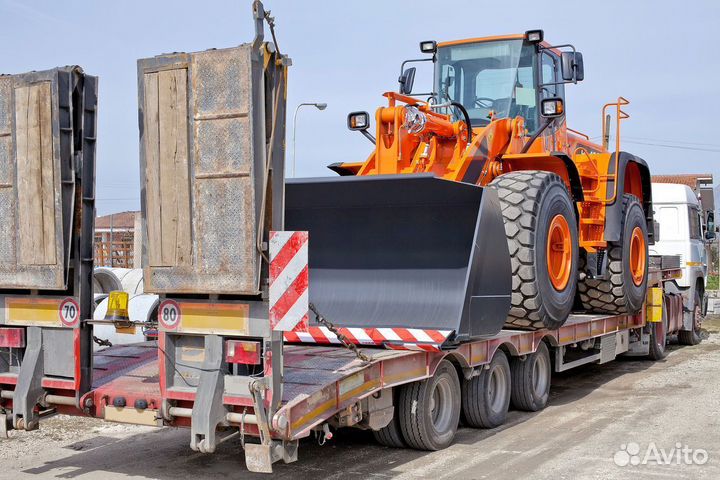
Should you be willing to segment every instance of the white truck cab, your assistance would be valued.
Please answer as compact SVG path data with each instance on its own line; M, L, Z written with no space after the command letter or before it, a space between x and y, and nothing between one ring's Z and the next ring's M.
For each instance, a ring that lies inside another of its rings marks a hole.
M683 326L687 329L693 329L693 321L699 322L706 313L707 303L705 292L706 279L708 271L709 246L708 241L715 237L715 228L709 218L710 226L706 223L700 203L695 193L690 187L680 184L652 183L652 193L654 218L659 224L659 234L654 245L650 247L650 253L658 255L679 255L682 277L675 280L675 284L685 299L686 313Z

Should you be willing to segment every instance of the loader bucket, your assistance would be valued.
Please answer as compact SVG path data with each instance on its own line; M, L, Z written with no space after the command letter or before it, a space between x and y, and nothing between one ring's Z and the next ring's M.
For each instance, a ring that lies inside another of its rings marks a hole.
M510 307L511 285L510 258L497 196L494 190L436 178L429 174L353 177L338 177L289 180L286 185L285 229L309 231L309 295L319 312L338 327L435 329L454 331L451 341L460 342L476 337L496 334L501 330Z

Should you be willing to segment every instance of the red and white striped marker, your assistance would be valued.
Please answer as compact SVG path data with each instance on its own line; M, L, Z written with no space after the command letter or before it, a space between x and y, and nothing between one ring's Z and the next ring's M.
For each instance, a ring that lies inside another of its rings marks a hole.
M308 277L308 232L302 231L272 231L269 238L270 270L269 304L271 328L276 331L295 332L306 332L308 328L309 308Z
M440 351L443 344L453 332L449 330L436 330L401 328L371 328L341 327L337 330L348 339L351 343L362 346L383 346L387 348L405 350ZM285 332L284 337L287 342L294 343L337 344L341 343L337 336L324 326L311 326L305 331Z

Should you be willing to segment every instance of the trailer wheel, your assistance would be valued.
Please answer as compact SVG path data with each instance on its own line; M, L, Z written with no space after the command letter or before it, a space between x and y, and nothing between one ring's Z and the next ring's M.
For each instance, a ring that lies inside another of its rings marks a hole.
M400 391L397 411L399 415L398 422L404 439L410 447L421 450L438 450L448 447L453 440L458 427L460 412L460 384L457 373L453 365L448 360L443 360L439 364L433 377L406 385Z
M616 242L609 242L606 253L608 257L608 280L602 280L587 278L580 280L578 287L579 297L584 309L593 312L613 314L635 314L642 308L647 293L648 247L647 222L644 211L637 197L626 193L623 197L623 211L620 240Z
M510 328L532 330L544 328L557 329L565 322L572 308L576 292L578 261L578 234L573 204L566 186L560 176L546 171L517 171L498 176L489 186L498 192L511 259L512 273L512 301L506 324Z
M702 320L702 300L698 288L695 291L694 303L692 307L693 317L692 330L680 330L678 333L678 342L683 345L696 345L700 343L702 339L701 338L700 332Z
M478 428L493 428L503 424L506 420L511 394L511 372L507 357L503 351L498 349L487 368L482 368L479 375L471 377L463 383L462 407L465 420L470 426Z
M513 406L519 410L530 411L539 411L545 407L548 400L551 381L551 364L549 350L544 342L540 342L537 350L523 359L514 356L511 361L511 373L512 377L511 400Z
M660 322L649 323L650 335L650 342L648 358L655 361L664 359L667 355L666 345L667 343L667 334L669 323L665 302L663 299L662 312L662 321Z
M386 426L379 430L373 431L373 435L377 442L384 446L395 448L405 448L407 445L403 438L399 422L399 410L396 403L392 420Z

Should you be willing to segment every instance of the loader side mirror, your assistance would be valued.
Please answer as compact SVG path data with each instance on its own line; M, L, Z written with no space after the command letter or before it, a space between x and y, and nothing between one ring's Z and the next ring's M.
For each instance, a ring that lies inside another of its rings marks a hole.
M561 53L561 73L563 81L574 82L582 81L584 78L584 66L582 54L580 52L566 51Z
M410 67L404 71L398 79L400 86L399 92L402 94L407 95L411 94L414 82L415 75L416 71L416 67Z

